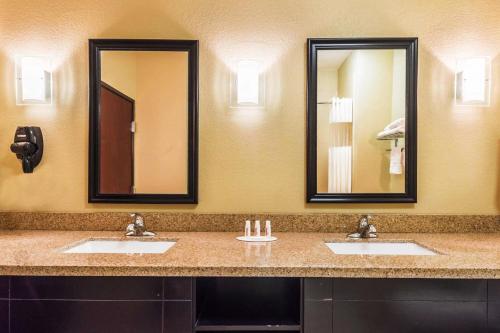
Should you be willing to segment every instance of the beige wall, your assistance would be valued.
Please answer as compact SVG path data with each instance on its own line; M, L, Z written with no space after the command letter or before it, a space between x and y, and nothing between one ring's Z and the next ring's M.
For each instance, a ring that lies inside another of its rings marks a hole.
M134 159L135 185L137 193L187 193L187 164L188 146L187 119L188 61L187 52L141 52L137 57L137 80L138 84L136 110L136 132L134 146Z
M113 87L134 100L137 98L137 56L135 52L119 51L103 51L101 54L101 80Z
M376 140L376 134L391 122L393 105L393 50L358 50L353 53L352 67L350 75L354 75L353 120L353 192L366 193L404 192L404 182L402 188L394 188L391 184L391 176L389 172L389 154L385 151L390 148L391 141Z
M444 0L426 1L360 0L344 1L194 0L190 1L74 0L0 1L0 210L65 211L128 210L177 210L200 212L347 212L472 213L498 213L500 205L500 56L500 2L496 0ZM305 142L306 60L305 43L307 37L349 37L353 36L373 37L394 36L419 36L419 45L418 204L380 205L306 205L305 200ZM87 203L88 108L88 56L87 39L96 37L117 38L183 38L200 40L200 203L196 206L168 206L96 205ZM16 106L14 92L14 59L16 54L47 54L54 58L54 102L52 106ZM484 108L453 106L455 58L475 55L492 57L492 107ZM266 66L266 107L262 110L230 110L229 105L229 67L234 59L260 57ZM16 126L25 124L40 125L45 133L46 149L43 161L32 175L24 175L18 162L8 148Z
M134 138L134 184L136 193L147 193L151 194L164 193L187 193L187 142L188 138L187 129L187 100L188 56L187 52L123 51L103 51L101 55L101 80L135 100L135 112L136 132Z
M329 153L329 149L331 145L331 139L329 117L331 105L327 104L318 104L317 109L317 191L320 193L328 193L328 175ZM330 102L334 96L337 96L337 69L325 68L318 68L317 97L318 102Z
M406 85L406 54L405 50L392 50L393 57L392 62L393 66L392 71L392 115L391 120L394 120L405 117Z
M392 91L392 116L391 121L405 117L405 109L406 93L405 89L406 69L406 57L405 59L406 52L403 50L393 50L393 68ZM405 177L403 172L401 175L391 174L390 177L390 191L395 193L400 192L404 192L405 188ZM405 146L405 140L398 140L397 145L401 148ZM390 164L390 152L386 156ZM395 141L391 142L391 147L395 145Z

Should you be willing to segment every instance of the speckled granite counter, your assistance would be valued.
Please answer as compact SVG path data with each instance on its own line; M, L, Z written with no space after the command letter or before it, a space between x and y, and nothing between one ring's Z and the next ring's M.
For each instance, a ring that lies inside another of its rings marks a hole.
M279 232L311 232L334 233L348 233L356 229L363 214L349 213L345 214L329 213L287 214L270 213L266 214L225 214L191 213L141 212L150 230L170 232L237 232L243 230L245 220L272 220L273 230ZM122 231L130 221L129 213L121 212L63 213L21 212L0 212L0 229L7 230L49 230L72 231ZM372 223L376 225L378 232L387 233L444 233L460 231L464 233L483 233L500 232L500 215L436 215L406 214L372 214Z
M237 233L171 232L159 233L158 238L177 239L177 244L164 254L131 255L115 254L66 254L61 252L62 248L89 238L121 238L122 232L70 231L16 231L0 231L0 275L45 275L102 276L106 275L119 276L267 276L310 277L361 277L432 278L479 278L500 279L500 233L486 234L475 233L461 234L446 233L422 234L380 234L380 240L411 240L442 253L436 256L368 256L335 255L324 245L324 240L343 240L346 234L310 233L276 233L277 241L263 245L245 243L235 240Z

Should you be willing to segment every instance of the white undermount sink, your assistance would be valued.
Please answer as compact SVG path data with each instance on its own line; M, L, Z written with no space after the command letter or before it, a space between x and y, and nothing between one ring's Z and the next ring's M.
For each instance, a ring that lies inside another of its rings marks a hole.
M120 240L98 239L90 239L63 250L63 253L83 253L90 254L94 253L119 254L160 254L165 252L171 248L176 243L175 241L157 240Z
M404 255L427 256L437 255L437 253L427 248L421 246L413 242L408 242L404 241L399 242L395 241L394 242L372 241L348 241L344 242L338 241L340 242L328 242L324 243L336 254L343 255Z

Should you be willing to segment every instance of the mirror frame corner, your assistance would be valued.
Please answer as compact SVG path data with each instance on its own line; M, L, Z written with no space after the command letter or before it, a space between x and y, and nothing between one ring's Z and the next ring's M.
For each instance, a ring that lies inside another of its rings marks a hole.
M179 204L198 204L198 135L199 67L199 44L198 40L135 39L89 39L89 132L88 187L88 203L95 203ZM103 194L99 192L99 132L98 128L99 114L99 95L101 70L100 51L187 51L188 53L188 176L187 193L183 194Z
M417 203L417 95L418 61L418 37L405 37L403 38L308 38L307 43L307 98L306 155L306 203ZM405 90L406 102L405 116L406 120L405 151L405 193L318 193L317 187L317 50L382 49L406 49L406 86Z

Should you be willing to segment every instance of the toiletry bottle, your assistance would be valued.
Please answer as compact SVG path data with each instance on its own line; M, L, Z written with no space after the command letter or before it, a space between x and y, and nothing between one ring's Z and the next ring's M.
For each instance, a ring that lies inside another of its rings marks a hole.
M265 229L265 236L267 237L271 237L271 222L270 220L266 220Z
M254 228L255 230L254 229L255 235L256 237L260 237L260 220L256 220L255 222L255 226Z
M250 220L246 220L245 223L245 231L244 236L246 237L250 237L251 235L251 222Z

